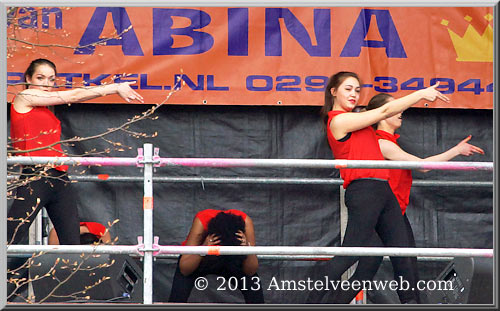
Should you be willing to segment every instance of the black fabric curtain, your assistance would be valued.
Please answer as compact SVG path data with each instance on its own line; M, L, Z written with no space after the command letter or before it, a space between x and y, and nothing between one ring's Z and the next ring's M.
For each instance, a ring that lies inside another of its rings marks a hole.
M101 139L90 140L63 147L72 155L80 156L87 152L97 153L109 150L104 156L119 157L137 157L137 148L148 142L159 148L161 157L179 157L200 158L204 157L310 159L333 159L319 116L319 107L211 106L185 106L167 105L159 108L152 119L142 120L132 125L125 131L114 132ZM340 246L340 190L338 185L288 185L189 183L154 183L154 235L159 237L160 245L179 245L186 237L196 212L206 208L225 209L240 209L252 217L255 226L257 245L282 246ZM418 186L414 185L407 213L414 230L418 247L493 248L493 188ZM430 156L451 148L471 133L472 143L484 149L486 154L455 158L456 161L493 161L493 115L491 110L433 109L411 108L405 112L399 140L403 149L420 157ZM75 186L81 220L105 223L120 219L110 230L112 237L119 237L118 244L136 245L138 236L143 236L143 184L139 182L77 182ZM261 260L259 270L266 303L301 303L310 302L327 303L331 297L329 291L276 290L269 286L274 282L324 279L329 273L329 261ZM56 114L61 120L64 137L85 137L101 133L118 126L149 108L144 105L75 104L55 107ZM156 169L154 176L239 177L281 177L340 178L336 169L268 168L208 168L162 167ZM170 259L157 259L154 263L154 302L166 302L170 291L176 260ZM414 171L414 180L493 181L493 173L484 171L452 171L437 170L426 173ZM244 302L240 291L216 291L217 280L214 276L207 291L193 291L189 302ZM137 167L95 167L70 167L70 174L108 174L112 176L142 176L143 172ZM421 279L434 279L448 262L420 262ZM367 293L369 302L397 303L397 294L387 290ZM392 279L391 263L385 262L375 279ZM156 137L133 137L131 131L152 135L157 132Z

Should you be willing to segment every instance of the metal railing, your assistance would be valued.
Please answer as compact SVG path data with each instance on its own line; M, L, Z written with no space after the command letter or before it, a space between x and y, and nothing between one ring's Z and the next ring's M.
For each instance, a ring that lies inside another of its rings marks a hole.
M324 256L328 255L337 256L413 256L441 257L443 256L466 257L493 257L493 249L451 248L413 248L391 247L320 247L298 246L189 246L163 245L153 244L151 248L148 248L144 245L133 246L127 245L57 245L14 245L9 246L9 253L16 254L40 252L49 253L96 253L119 254L135 254L146 255L147 253L164 254L187 254L210 255L247 255L251 254L262 255L303 255Z
M428 248L350 247L267 246L177 246L159 245L157 236L153 238L153 182L209 182L220 183L224 182L243 183L339 184L343 181L338 179L257 178L253 177L242 178L220 177L213 178L197 177L153 177L153 168L165 166L208 167L257 167L290 168L371 168L439 170L478 170L493 171L493 162L455 162L383 161L355 160L278 159L199 158L159 158L159 148L155 148L150 144L144 144L144 148L139 148L137 158L85 157L34 157L22 156L8 157L7 165L44 165L48 164L63 165L135 166L144 168L144 177L110 177L103 180L114 181L144 181L144 189L143 207L144 213L144 241L140 236L137 245L56 245L8 245L6 254L11 255L41 252L54 253L92 253L125 254L143 257L144 272L143 277L143 304L152 304L152 271L154 256L165 257L182 254L216 254L220 255L241 254L256 254L260 256L270 256L275 259L280 257L299 258L315 260L328 257L353 255L360 256L402 256L439 257L444 256L493 257L493 249ZM492 182L453 182L421 181L422 186L450 184L479 187L492 187ZM100 181L104 179L94 176L74 176L76 180Z
M90 166L94 165L105 166L133 166L147 164L152 164L156 167L164 166L203 167L219 167L232 168L236 167L289 168L333 168L337 169L350 168L383 168L392 169L447 170L480 170L493 171L493 162L462 162L456 161L442 162L420 161L397 161L375 160L328 160L306 159L252 159L230 158L160 158L158 154L160 148L155 148L155 154L152 158L152 162L146 162L141 151L138 157L134 158L88 157L34 157L20 156L8 157L7 164L35 165L38 164L73 165Z
M292 185L342 185L344 181L340 178L294 178L272 177L227 177L179 176L154 176L152 182L165 183L180 183L221 184L269 184ZM412 186L423 187L478 187L493 188L493 181L455 181L451 180L447 181L437 180L413 180ZM106 174L98 175L68 175L69 179L79 182L143 182L144 178L140 176L110 176ZM7 177L8 182L19 178L11 175Z

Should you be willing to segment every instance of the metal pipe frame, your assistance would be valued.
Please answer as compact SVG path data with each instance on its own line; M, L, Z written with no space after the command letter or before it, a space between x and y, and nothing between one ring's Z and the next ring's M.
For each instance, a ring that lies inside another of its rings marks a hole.
M256 255L259 260L271 260L269 261L278 260L301 261L327 261L335 257L333 256L299 255ZM450 261L455 257L433 257L417 256L417 261L435 261L433 262ZM178 254L156 254L154 258L162 260L177 260L180 255ZM27 252L25 253L21 253L9 254L8 258L9 257L24 258L28 258L32 257L32 253ZM135 258L143 258L143 256L139 254L129 254L130 257ZM390 261L390 256L384 256L383 261Z
M278 260L301 261L326 261L335 257L333 256L327 256L305 255L256 255L259 260ZM433 257L417 256L417 261L451 261L455 257ZM158 254L154 257L157 259L173 259L177 260L180 254ZM388 261L390 260L390 256L384 256L383 260ZM131 257L140 257L135 255L131 255Z
M157 176L152 178L154 182L165 183L189 183L240 184L278 184L301 185L343 185L343 180L339 178L292 178L270 177L213 177L191 176L178 176L174 177L168 176ZM434 186L443 187L493 187L493 181L450 181L428 180L413 180L413 186L424 187L430 187ZM144 182L143 176L113 176L91 175L70 175L68 179L80 182ZM7 180L14 180L18 176L8 175Z
M144 245L130 246L110 245L17 245L10 245L7 249L7 254L17 254L41 252L50 253L82 253L141 254L144 252L149 252L157 254L187 254L210 255L248 255L252 254L261 255L303 255L326 256L409 256L413 257L417 256L434 257L493 257L493 249L449 248L409 248L387 247L319 247L297 246L178 246L166 245L168 246L154 245L151 249L144 248Z
M153 148L152 144L144 144L144 185L143 208L143 217L144 249L153 249L153 179L152 181L153 173ZM153 252L145 252L143 260L143 300L144 304L152 304L153 288Z
M153 181L168 182L261 183L324 184L342 184L342 179L251 178L223 178L183 177L179 178L167 177L153 177L153 167L172 166L195 167L262 167L285 168L378 168L401 169L479 170L493 171L493 162L440 162L394 161L336 160L294 159L247 159L225 158L160 158L156 147L152 156L152 144L144 144L144 156L142 147L138 149L138 156L134 158L88 157L30 157L22 156L8 157L7 164L12 165L60 164L90 166L129 166L144 167L144 177L135 180L144 182L144 198L143 202L144 216L144 244L142 244L142 237L138 237L139 245L8 245L7 250L8 255L30 254L42 252L51 253L89 253L126 254L144 257L144 285L143 304L152 304L152 261L155 256L176 256L184 254L215 255L243 255L254 254L274 259L293 258L300 260L328 260L333 256L410 256L443 258L443 256L466 257L493 257L493 249L423 248L363 247L322 247L286 246L159 246L157 237L152 242L153 220ZM128 177L117 177L125 182ZM479 185L475 181L469 184Z
M85 253L108 254L131 254L144 255L139 250L139 245L9 245L7 248L7 255L14 254L30 254L42 252L47 253L57 253L68 254Z
M400 169L443 170L480 170L493 171L493 162L466 162L452 161L442 162L408 161L370 160L332 160L310 159L253 159L231 158L161 158L156 155L153 159L153 163L156 167L163 166L196 167L242 167L285 168L334 168L338 169L349 168L377 168ZM19 164L24 165L48 164L92 166L94 165L105 166L139 166L142 160L140 157L134 158L92 157L39 157L16 156L7 158L7 165Z

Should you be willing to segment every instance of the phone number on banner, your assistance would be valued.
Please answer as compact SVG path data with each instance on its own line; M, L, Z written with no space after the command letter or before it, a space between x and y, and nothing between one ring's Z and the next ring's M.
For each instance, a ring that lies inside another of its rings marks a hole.
M429 80L429 85L424 85L424 78L412 78L400 83L396 77L378 76L374 78L374 84L362 84L363 87L373 88L377 92L393 93L402 90L419 90L435 84L439 82L438 90L444 94L454 93L455 91L462 92L472 92L477 95L483 92L493 92L493 82L484 87L480 79L469 79L459 83L450 78L434 78ZM327 84L329 78L324 76L308 76L302 81L301 76L289 75L278 76L274 79L273 77L265 75L251 75L246 78L246 88L250 91L285 91L298 92L304 90L314 92L322 92Z

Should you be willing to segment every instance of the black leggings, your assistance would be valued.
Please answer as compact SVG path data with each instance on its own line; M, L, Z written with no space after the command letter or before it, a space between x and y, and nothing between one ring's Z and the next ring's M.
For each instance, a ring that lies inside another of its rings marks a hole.
M179 302L183 303L187 302L195 282L198 277L205 276L211 274L219 275L224 277L227 285L230 277L235 277L238 282L238 288L244 296L244 299L247 304L255 304L264 303L262 284L260 283L260 279L257 273L251 276L244 275L240 265L234 265L233 263L229 263L222 259L221 256L212 256L210 255L203 258L198 268L191 274L187 276L183 275L180 271L179 266L180 256L178 261L168 302Z
M349 279L349 283L351 284L355 281L362 283L363 280L372 280L382 262L383 257L371 256L360 256L355 272ZM356 296L359 291L356 291L351 288L350 289L339 293L336 298L338 303L349 303ZM413 231L410 223L406 214L404 214L403 217L405 223L407 235L409 243L408 247L416 247ZM410 257L413 268L414 275L412 281L418 282L419 279L417 263L417 257ZM383 247L383 244L375 231L374 236L370 243L370 247ZM415 292L417 303L421 303L420 294L417 288L417 283L411 284L411 287L416 289ZM400 298L404 300L404 297Z
M387 181L368 179L359 179L351 182L345 192L345 201L348 211L348 222L342 246L349 247L371 246L375 230L385 247L409 247L407 231L399 205ZM391 257L395 278L398 282L401 278L411 284L416 284L414 269L410 257ZM360 256L335 256L332 261L332 276L333 280L339 280L344 272L359 260ZM416 294L410 287L409 291L398 289L398 294L402 303L417 302ZM380 259L378 265L371 263L371 269L360 269L361 278L373 278L380 264ZM347 303L336 299L344 295L337 291L334 303ZM377 262L372 256L371 260Z
M54 169L50 169L44 172L29 165L23 169L20 181L37 176L42 176L37 180L31 181L27 185L21 186L16 189L16 197L8 213L9 220L7 226L8 230L7 239L7 243L18 244L27 234L30 227L41 208L45 207L57 233L59 238L60 244L71 245L80 244L78 211L70 182L65 172ZM31 216L27 218L29 221L19 226L21 218L26 220L27 213L31 213ZM41 202L37 205L38 197ZM33 207L37 208L32 214Z

